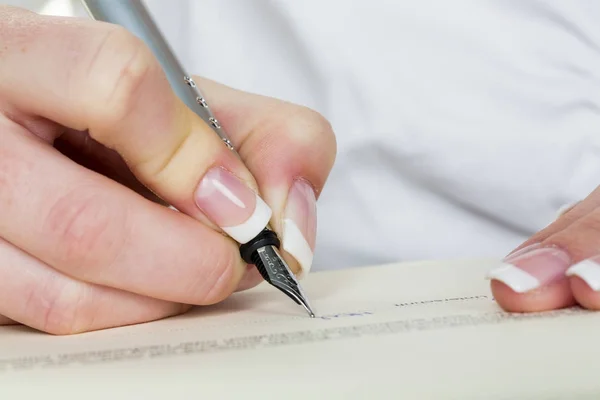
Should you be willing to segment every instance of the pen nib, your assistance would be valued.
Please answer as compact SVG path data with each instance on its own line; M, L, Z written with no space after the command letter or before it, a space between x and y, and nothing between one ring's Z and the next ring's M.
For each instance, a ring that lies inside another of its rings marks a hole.
M280 255L276 247L270 245L259 248L256 252L253 260L255 265L265 280L280 290L293 300L298 304L302 305L312 319L316 317L309 303L307 298L298 282L286 263Z

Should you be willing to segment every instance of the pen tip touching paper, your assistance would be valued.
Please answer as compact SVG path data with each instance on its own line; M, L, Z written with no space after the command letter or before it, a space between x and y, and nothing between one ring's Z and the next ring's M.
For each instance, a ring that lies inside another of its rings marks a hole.
M306 299L301 299L301 304L306 310L311 318L315 318L315 314L311 307Z

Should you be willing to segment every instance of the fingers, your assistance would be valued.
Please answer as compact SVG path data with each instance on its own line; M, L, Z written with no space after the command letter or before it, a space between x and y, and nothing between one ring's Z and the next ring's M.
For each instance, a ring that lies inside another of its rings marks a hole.
M168 206L165 202L143 185L139 181L132 173L125 162L119 154L113 150L109 149L93 139L85 132L77 132L68 130L54 141L54 147L64 155L82 166L107 177L135 191L149 200Z
M39 330L54 334L72 334L151 321L179 314L187 310L188 306L149 298L118 290L81 282L64 275L23 252L0 238L0 313L7 316L0 319L0 324L9 323L11 319Z
M571 264L565 273L570 279L571 289L574 297L580 305L590 309L600 310L600 208L597 208L574 222L567 228L549 237L545 242L549 244L561 247L571 258Z
M523 246L506 258L503 265L491 271L488 276L492 279L492 290L500 306L510 311L544 311L569 306L577 303L588 309L600 310L600 192L597 190L583 201L570 208L552 224L534 236Z
M241 92L202 78L195 77L196 82L204 93L212 109L239 152L245 164L255 177L263 197L273 210L273 226L282 239L284 254L290 265L301 277L310 271L316 239L316 201L328 177L335 159L336 141L330 125L322 116L308 109L269 98Z
M560 248L546 247L542 245L533 245L504 259L504 264L490 271L488 275L492 280L492 291L496 300L500 306L509 311L516 312L536 312L562 308L575 304L574 300L566 274L571 262L570 256Z
M68 132L60 137L55 143L54 147L73 160L84 166L102 174L132 189L146 198L157 203L163 204L160 199L142 185L139 182L131 173L124 162L117 153L108 149L92 139L87 134L83 134L79 132ZM247 290L255 286L261 282L262 278L257 269L253 266L248 266L244 276L238 285L237 291Z
M211 220L241 244L248 241L263 229L272 215L271 209L256 195L256 183L247 168L221 141L207 125L174 94L158 62L147 47L137 38L120 27L93 21L38 16L34 14L16 14L3 8L10 18L0 18L0 41L4 45L0 66L0 94L16 109L34 116L41 116L78 131L88 130L92 138L119 153L139 180L164 200L190 216L203 221Z
M552 235L563 230L580 218L586 215L595 209L600 203L600 188L597 188L582 201L580 201L562 208L558 213L556 220L532 236L513 251L514 252L533 244L540 243Z
M0 193L0 236L50 266L76 279L169 301L191 304L210 304L222 300L235 290L246 268L240 257L237 245L220 234L185 215L148 201L134 192L109 179L78 166L47 145L26 135L21 127L0 121L0 182L3 189Z
M13 325L18 323L4 316L0 315L0 326L5 325Z
M283 240L284 255L294 270L307 273L311 266L316 237L316 200L327 178L335 157L335 140L329 124L320 116L312 111L275 100L242 93L199 78L198 84L254 176L221 142L211 130L174 95L158 63L141 42L120 28L96 22L25 15L3 19L0 38L5 45L0 73L7 78L0 82L0 93L10 102L10 106L34 116L42 116L78 131L89 130L91 137L122 155L136 177L160 197L181 211L208 224L216 225L239 242L243 243L256 235L270 219ZM257 184L270 207L257 197Z
M260 274L257 268L252 265L248 265L244 275L240 281L235 291L242 291L250 289L254 287L264 280L263 279Z

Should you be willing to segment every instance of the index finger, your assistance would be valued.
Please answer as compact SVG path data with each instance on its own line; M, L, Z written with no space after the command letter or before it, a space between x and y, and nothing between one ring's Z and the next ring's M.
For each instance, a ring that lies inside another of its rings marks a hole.
M236 146L242 159L256 180L261 194L273 211L272 225L282 240L283 255L300 278L310 272L316 241L316 203L328 178L336 157L336 139L330 124L324 117L311 109L264 96L242 92L207 79L195 77L197 83L203 90L212 109Z

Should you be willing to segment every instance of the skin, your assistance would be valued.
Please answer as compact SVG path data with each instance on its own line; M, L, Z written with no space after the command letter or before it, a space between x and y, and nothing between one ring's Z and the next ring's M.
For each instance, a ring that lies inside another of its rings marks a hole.
M218 303L237 290L249 289L261 281L259 275L239 258L237 245L223 234L194 204L193 193L203 175L212 165L224 166L258 192L274 211L272 225L279 234L288 191L294 179L303 179L313 187L318 198L335 160L336 142L329 123L314 111L277 100L238 91L200 77L194 77L243 160L235 158L200 119L183 105L170 89L157 61L141 42L119 27L93 21L40 16L17 8L0 5L0 207L0 324L20 323L51 334L69 334L146 322L182 313L192 306ZM519 247L535 243L557 246L569 252L575 262L596 255L600 244L600 189ZM520 295L496 280L490 286L499 305L507 311L532 312L578 304L593 310L600 309L600 296L578 278L572 278ZM299 270L295 260L284 254L293 270ZM170 204L182 212L174 212L165 206Z
M514 251L532 245L537 245L560 248L569 254L572 264L594 257L598 256L600 248L600 186L590 195L567 211L551 224L531 237ZM578 304L583 307L592 310L600 310L600 292L595 292L579 277L573 276L526 293L516 293L503 283L495 281L491 283L492 292L499 305L505 310L515 312L536 312L562 308Z
M333 164L337 145L329 123L315 111L269 98L240 92L199 77L194 77L242 157L239 161L204 123L175 96L152 53L138 40L120 27L93 21L40 16L14 7L0 6L0 16L0 210L0 324L18 322L51 334L68 334L151 321L185 312L192 305L209 305L223 300L235 291L249 288L260 282L259 274L241 260L237 244L225 235L197 208L192 195L205 172L214 165L226 168L260 194L273 210L272 226L279 232L287 195L293 181L300 178L310 182L318 197ZM294 260L284 254L294 272L299 269ZM165 207L171 203L180 213Z

